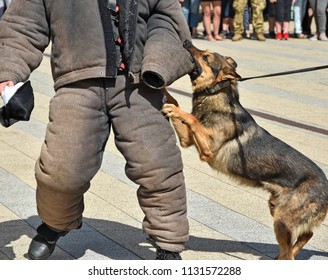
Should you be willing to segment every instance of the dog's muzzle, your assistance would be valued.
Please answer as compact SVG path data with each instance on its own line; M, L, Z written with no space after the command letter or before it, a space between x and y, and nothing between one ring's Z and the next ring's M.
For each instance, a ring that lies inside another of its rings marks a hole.
M190 54L193 60L194 66L193 70L189 73L189 75L192 81L194 80L201 74L202 70L202 69L198 62L194 58L193 52L196 50L198 50L192 43L191 41L187 40L185 40L183 44L183 46Z

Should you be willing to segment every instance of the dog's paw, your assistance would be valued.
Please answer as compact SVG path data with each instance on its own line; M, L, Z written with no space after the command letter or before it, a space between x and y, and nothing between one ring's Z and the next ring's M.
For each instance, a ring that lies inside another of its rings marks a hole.
M172 118L177 118L179 117L178 108L173 104L171 104L165 103L162 108L162 111L167 117Z

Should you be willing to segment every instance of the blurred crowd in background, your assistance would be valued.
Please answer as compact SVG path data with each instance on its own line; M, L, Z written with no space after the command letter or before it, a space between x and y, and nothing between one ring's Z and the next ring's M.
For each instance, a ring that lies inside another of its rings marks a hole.
M312 41L327 41L328 31L328 0L217 0L213 1L193 0L176 0L181 3L181 7L190 29L191 34L193 38L202 38L212 41L221 41L225 39L230 39L233 41L239 41L245 38L264 41L268 38L279 40L287 40L291 37L302 39L308 39ZM9 6L12 0L0 0L0 18Z
M179 0L183 12L190 29L191 34L193 38L203 38L212 41L221 41L225 39L230 39L233 41L239 41L246 38L264 41L269 38L279 40L288 40L290 37L302 39L308 39L312 41L327 41L328 31L328 0L218 0L214 1L192 0Z

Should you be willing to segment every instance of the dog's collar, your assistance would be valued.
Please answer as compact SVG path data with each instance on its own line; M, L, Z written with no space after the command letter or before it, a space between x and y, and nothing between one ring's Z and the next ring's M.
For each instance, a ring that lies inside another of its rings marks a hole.
M207 94L213 95L219 93L221 90L222 89L231 85L231 81L230 80L226 80L218 83L213 86L209 87L204 90Z

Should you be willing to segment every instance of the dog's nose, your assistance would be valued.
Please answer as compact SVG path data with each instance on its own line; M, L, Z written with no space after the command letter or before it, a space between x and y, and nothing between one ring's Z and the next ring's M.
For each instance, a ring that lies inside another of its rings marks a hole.
M191 41L186 39L183 44L183 47L187 49L188 48L192 47L192 45Z

